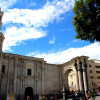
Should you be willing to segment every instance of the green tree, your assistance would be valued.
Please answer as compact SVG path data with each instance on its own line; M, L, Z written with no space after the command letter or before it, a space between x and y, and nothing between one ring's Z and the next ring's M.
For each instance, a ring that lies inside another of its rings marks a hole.
M79 39L84 40L92 42L96 41L100 41L100 36L99 38L100 30L100 0L75 0L75 4L73 10L72 10L75 14L74 18L73 16L73 21L75 28L75 29L77 33L78 34L74 37L77 39Z

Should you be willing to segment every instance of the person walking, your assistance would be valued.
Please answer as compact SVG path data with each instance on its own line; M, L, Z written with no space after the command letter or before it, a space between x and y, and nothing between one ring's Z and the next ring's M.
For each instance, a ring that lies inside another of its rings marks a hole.
M30 100L30 98L31 97L27 96L27 100Z

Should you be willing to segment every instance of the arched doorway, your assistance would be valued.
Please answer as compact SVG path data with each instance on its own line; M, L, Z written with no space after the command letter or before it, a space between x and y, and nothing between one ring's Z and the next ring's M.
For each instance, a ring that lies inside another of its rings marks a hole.
M67 67L64 71L64 87L65 95L65 99L67 99L74 95L74 91L76 90L76 84L75 73L75 69L72 67Z
M75 88L76 84L75 73L72 69L70 69L66 70L66 72L64 74L64 83L66 90L72 91L73 89L75 91L76 86Z
M27 100L27 96L29 96L30 100L33 100L33 89L31 87L27 87L25 90L25 100Z
M75 72L73 70L69 73L68 78L68 82L70 92L71 91L75 91L76 89L76 79Z

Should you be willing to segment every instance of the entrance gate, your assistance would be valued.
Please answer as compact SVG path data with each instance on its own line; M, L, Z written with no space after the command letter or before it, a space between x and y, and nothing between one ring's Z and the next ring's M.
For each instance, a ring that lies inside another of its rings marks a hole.
M33 89L31 87L27 87L25 90L25 100L27 100L28 95L29 96L29 100L33 100Z
M87 61L88 57L84 56L80 56L82 57L77 57L73 59L72 58L72 62L68 62L68 63L64 65L63 73L64 75L64 88L65 86L68 90L69 89L68 82L68 75L71 71L71 70L75 72L75 78L76 76L75 80L76 84L75 87L75 91L79 92L83 92L87 93L88 89L89 91L88 86L88 80L87 71L88 65L87 67L88 61L87 63L88 59Z

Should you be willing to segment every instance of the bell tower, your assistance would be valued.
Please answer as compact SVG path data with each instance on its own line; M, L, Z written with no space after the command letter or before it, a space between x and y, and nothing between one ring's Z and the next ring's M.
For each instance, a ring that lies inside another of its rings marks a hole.
M4 37L3 33L1 31L2 20L3 12L1 11L1 7L0 10L0 54L2 51L2 49Z

